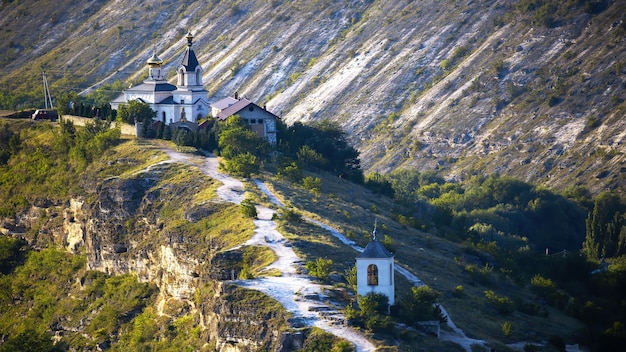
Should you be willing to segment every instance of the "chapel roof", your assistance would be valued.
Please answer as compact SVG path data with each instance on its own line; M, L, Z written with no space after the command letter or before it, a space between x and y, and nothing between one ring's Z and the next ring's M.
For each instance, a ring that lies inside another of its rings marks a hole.
M386 249L383 244L376 239L374 239L368 243L364 250L357 258L392 258L393 254Z
M193 36L189 31L186 36L188 43L181 64L188 72L195 71L199 64L198 60L192 48L191 49Z
M384 245L377 240L377 236L376 225L375 226L372 235L372 239L367 245L364 250L357 258L370 258L368 259L377 258L392 258L393 254L388 251L384 246Z

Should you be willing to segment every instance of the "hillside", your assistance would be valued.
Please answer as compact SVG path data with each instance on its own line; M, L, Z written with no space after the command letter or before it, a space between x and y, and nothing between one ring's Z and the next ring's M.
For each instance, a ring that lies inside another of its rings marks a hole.
M6 97L16 92L16 97L4 99L1 107L9 110L32 105L41 94L41 66L48 72L53 96L71 90L82 93L117 82L116 88L140 80L145 73L145 62L156 49L171 77L184 46L182 38L189 28L195 36L194 48L205 71L204 80L211 102L237 92L267 106L289 123L325 119L338 120L359 150L365 171L387 173L397 169L439 170L449 179L463 180L476 173L500 173L557 189L584 184L595 194L605 189L625 190L624 161L626 74L626 2L622 0L542 1L538 0L406 1L204 1L115 1L95 0L76 4L70 1L2 1L0 12L2 65L0 83Z
M381 240L393 247L397 264L441 294L440 302L460 329L475 341L482 341L500 351L515 351L511 343L541 345L553 339L571 344L583 338L582 323L571 316L583 306L563 290L582 291L583 274L568 269L590 270L576 258L548 257L528 251L507 251L494 243L490 247L452 241L447 226L435 226L426 210L420 217L422 231L399 223L399 203L330 174L308 174L322 179L322 189L315 193L267 172L242 186L230 185L230 177L205 171L209 168L217 169L217 158L174 152L171 142L142 139L115 139L113 130L90 127L73 131L65 125L11 119L2 126L19 133L19 138L11 137L12 155L0 169L2 208L0 246L2 261L0 276L2 310L0 351L9 350L26 335L43 344L53 334L59 348L85 350L170 350L174 345L196 350L294 350L329 351L338 338L314 332L293 316L295 311L257 292L260 285L253 279L273 277L287 281L301 280L308 275L276 276L275 256L268 249L247 244L261 231L257 220L275 219L265 214L254 221L228 198L250 199L277 212L278 231L286 238L279 241L306 262L322 258L332 260L329 280L323 282L323 304L344 305L351 299L348 271L358 253L327 231L330 225L362 247L369 241L373 219L377 219ZM464 350L444 337L455 333L445 325L440 339L400 324L378 334L364 328L361 332L375 345L393 350ZM535 270L553 274L565 268L568 272L550 297L544 299L529 282ZM277 206L259 186L262 182L291 210L326 224L284 219L285 210ZM397 294L401 304L413 284L402 275L397 275ZM294 301L310 299L307 293L294 292ZM289 268L293 271L302 270L302 263ZM261 242L277 243L266 235ZM401 319L396 311L392 319Z

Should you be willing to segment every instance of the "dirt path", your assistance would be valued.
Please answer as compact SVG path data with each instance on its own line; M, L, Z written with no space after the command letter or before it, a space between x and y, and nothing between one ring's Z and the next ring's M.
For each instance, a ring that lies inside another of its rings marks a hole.
M293 314L291 321L294 326L314 326L353 343L357 352L373 352L376 347L364 336L355 330L344 325L345 317L339 312L337 307L328 302L328 297L322 293L324 286L313 282L308 276L299 273L299 269L302 265L302 261L295 253L283 235L276 230L276 224L272 219L274 210L261 206L257 206L258 218L254 222L256 228L253 237L243 245L262 245L271 249L278 255L278 260L271 264L267 269L281 272L281 276L271 276L258 278L250 280L238 280L234 282L240 286L261 291L280 302L285 308ZM244 198L243 184L239 181L218 171L219 160L210 154L199 168L204 174L223 183L217 190L218 197L225 201L239 204ZM170 158L167 162L178 162L198 166L198 158L167 149L165 151ZM262 183L256 182L263 192L271 193ZM272 201L279 201L274 195L268 194Z
M323 293L323 286L313 282L308 276L300 274L298 269L302 266L302 261L295 253L284 236L276 230L276 224L272 219L275 210L257 205L257 218L254 222L256 228L253 237L242 245L261 245L272 249L279 258L267 268L279 271L282 275L257 278L252 280L236 280L238 285L264 292L278 301L293 314L292 323L296 326L315 326L351 342L355 345L357 352L367 352L374 351L376 347L360 333L344 325L345 318L336 307L328 303L328 299ZM177 162L197 166L206 175L223 183L216 192L220 200L238 204L244 199L243 182L218 171L220 161L215 156L209 155L201 160L197 157L182 153L169 149L164 149L170 159L160 163ZM452 331L442 331L441 339L452 341L464 347L467 351L471 351L471 344L485 345L485 341L468 338L453 322L443 307L441 307L448 320L447 324ZM361 253L364 249L332 227L319 221L305 217L305 220L325 229L345 244ZM277 206L285 206L262 181L255 180L256 186ZM422 281L398 263L395 269L415 285L423 285Z

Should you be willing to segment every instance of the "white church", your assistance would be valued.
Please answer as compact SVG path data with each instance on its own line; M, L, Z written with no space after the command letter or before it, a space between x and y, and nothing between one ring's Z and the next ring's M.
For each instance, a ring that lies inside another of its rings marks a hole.
M187 47L181 62L177 69L177 84L173 85L166 81L161 68L164 61L155 54L147 61L148 67L148 77L142 84L128 89L110 103L113 109L118 109L119 105L134 100L146 103L156 112L155 120L168 125L172 123L183 122L195 122L209 115L209 104L207 98L207 91L203 88L202 77L203 70L192 48L193 36L189 31L186 36L187 42Z
M376 228L374 228L372 240L367 245L364 250L356 259L357 283L357 294L364 296L371 292L376 293L383 294L388 297L390 306L395 304L394 256L378 240L376 234Z

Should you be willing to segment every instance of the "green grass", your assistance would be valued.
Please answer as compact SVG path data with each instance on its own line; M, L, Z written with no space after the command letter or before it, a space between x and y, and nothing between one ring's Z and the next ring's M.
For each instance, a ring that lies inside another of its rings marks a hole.
M573 332L582 325L560 311L549 308L549 317L532 316L518 312L508 315L500 315L485 297L484 290L494 290L500 296L516 300L535 302L536 298L524 285L520 286L512 282L496 270L486 274L488 279L481 283L465 270L465 264L458 262L458 258L472 258L462 246L445 240L445 233L429 234L405 227L394 221L394 206L391 200L374 194L358 185L324 174L315 176L322 178L322 193L319 197L302 188L273 178L267 180L280 199L305 215L322 221L338 229L344 234L352 234L353 239L363 247L369 240L374 220L378 219L378 236L389 235L395 243L394 254L397 262L408 268L426 284L442 293L441 301L455 322L469 337L487 340L491 344L506 343L524 340L546 340L552 334L571 340ZM353 265L357 252L344 245L325 230L306 222L293 224L281 223L280 229L294 246L297 253L304 261L313 261L318 258L333 259L332 274L342 275L346 269ZM396 274L396 295L399 300L412 285L400 275ZM511 322L512 326L510 337L503 336L502 324L507 321ZM458 285L464 286L465 294L457 298L453 293ZM371 212L374 204L377 213ZM475 324L476 320L484 323Z

